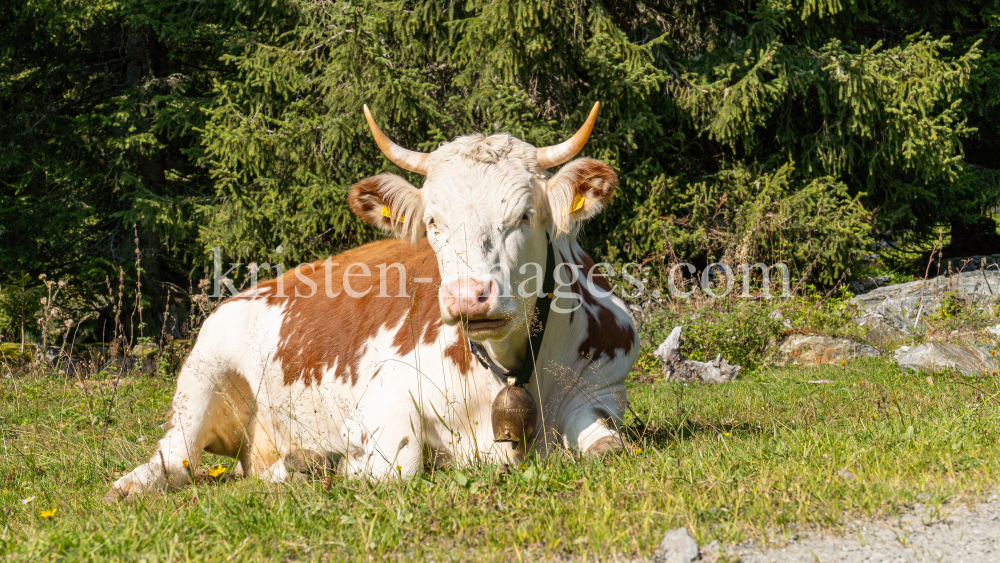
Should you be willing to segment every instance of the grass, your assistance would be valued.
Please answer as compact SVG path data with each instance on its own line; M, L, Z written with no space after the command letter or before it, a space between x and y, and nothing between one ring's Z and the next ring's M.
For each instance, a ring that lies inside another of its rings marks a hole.
M997 380L972 381L954 375L906 376L887 361L860 361L850 365L805 369L760 369L738 382L720 386L683 386L663 383L632 385L630 401L646 426L629 417L639 451L600 462L582 462L561 456L531 462L502 477L493 466L431 471L415 481L374 484L341 478L279 486L252 479L202 483L181 491L111 506L101 500L115 476L146 460L162 431L174 385L172 378L130 374L119 387L110 418L106 417L111 385L76 386L73 379L40 375L0 380L0 427L3 431L0 506L0 553L5 560L53 559L154 561L191 560L467 561L534 561L563 556L649 555L665 529L686 525L700 542L774 538L808 527L836 528L849 516L889 514L917 501L932 505L954 500L973 501L996 486L1000 468ZM228 460L206 454L204 467ZM843 467L857 476L852 480L837 476ZM808 380L831 379L831 384L808 384ZM39 513L56 509L49 519Z

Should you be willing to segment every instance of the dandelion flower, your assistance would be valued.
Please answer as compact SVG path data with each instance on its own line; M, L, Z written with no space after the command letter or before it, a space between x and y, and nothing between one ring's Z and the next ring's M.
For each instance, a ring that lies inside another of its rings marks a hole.
M190 468L190 464L188 460L186 459L185 458L182 462L183 467L187 469L188 468Z
M842 360L841 362L842 366L846 366L846 360Z
M397 465L396 468L398 470L396 471L401 473L402 469L401 465Z
M20 500L22 505L26 505L33 501L36 497L35 496L31 496Z
M58 509L54 508L50 510L44 510L39 512L39 517L44 518L50 518L54 516Z
M209 469L208 474L212 477L218 477L223 474L228 470L227 466L220 464L216 464L218 465L213 466Z
M724 436L728 437L732 434L728 432L726 432L725 431Z

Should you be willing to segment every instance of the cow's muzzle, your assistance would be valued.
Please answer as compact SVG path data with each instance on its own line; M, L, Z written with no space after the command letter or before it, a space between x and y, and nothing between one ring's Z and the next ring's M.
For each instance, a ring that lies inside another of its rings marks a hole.
M484 320L495 320L485 318L493 310L497 302L498 290L497 284L490 281L483 281L467 278L449 283L442 288L443 303L449 316L454 319L460 318L477 321Z

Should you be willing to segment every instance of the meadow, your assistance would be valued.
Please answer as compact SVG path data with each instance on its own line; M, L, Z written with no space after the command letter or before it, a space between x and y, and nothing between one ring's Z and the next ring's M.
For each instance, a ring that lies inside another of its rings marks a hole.
M700 543L787 538L809 528L837 529L849 518L893 514L918 501L932 507L954 502L975 502L996 487L1000 466L998 428L1000 385L994 375L974 380L951 373L907 375L885 360L861 360L845 365L754 370L733 383L715 386L681 385L643 377L630 384L631 410L627 430L634 445L632 452L597 460L577 459L568 453L533 460L504 472L495 466L432 469L412 481L372 483L337 476L285 485L223 475L214 478L204 470L233 461L206 454L195 486L176 492L148 495L130 502L108 505L102 498L115 478L146 460L162 433L175 383L171 376L107 372L91 380L37 372L0 378L0 423L3 450L0 459L0 557L8 561L68 560L175 561L273 560L290 561L518 561L607 559L612 556L650 557L664 530L685 525Z

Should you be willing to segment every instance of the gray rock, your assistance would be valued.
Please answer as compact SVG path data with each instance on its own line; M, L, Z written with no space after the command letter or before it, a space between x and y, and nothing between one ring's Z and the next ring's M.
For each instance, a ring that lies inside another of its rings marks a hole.
M883 314L888 311L894 311L910 321L916 320L917 315L929 314L935 311L946 293L952 292L962 299L980 302L990 302L1000 297L1000 271L993 270L963 272L959 274L948 276L943 275L926 280L921 280L895 285L879 287L865 294L854 297L851 302L861 307L864 312L862 316L879 311Z
M846 467L842 467L836 472L836 476L847 481L852 481L857 479L856 475L848 469Z
M978 255L967 257L954 258L941 260L940 266L942 272L950 271L973 271L981 269L985 266L987 269L991 268L996 269L996 265L1000 263L1000 254L993 254L991 255Z
M789 330L793 328L793 325L777 310L776 310L769 314L769 318L780 321L785 329Z
M701 559L698 543L691 537L686 528L681 528L667 531L664 535L660 545L659 552L653 559L658 563L689 563Z
M987 334L997 339L1000 339L1000 324L992 327L985 328L985 331Z
M679 352L682 327L675 327L669 336L654 352L654 356L661 360L667 381L690 382L722 383L735 380L741 371L741 366L730 364L719 355L716 359L710 362L703 362L687 359Z
M931 372L951 368L970 376L982 375L984 371L991 373L997 369L996 363L987 349L974 346L964 346L932 342L914 346L904 346L894 351L893 355L898 366L904 370Z
M915 322L916 318L910 319L902 313L883 303L870 310L854 320L857 324L867 329L866 340L877 345L909 338L913 332L924 332L924 326Z
M879 357L879 351L871 346L853 341L849 339L824 336L800 335L792 335L785 339L779 347L775 355L775 363L782 366L789 365L813 366L829 363L838 363L864 357Z

